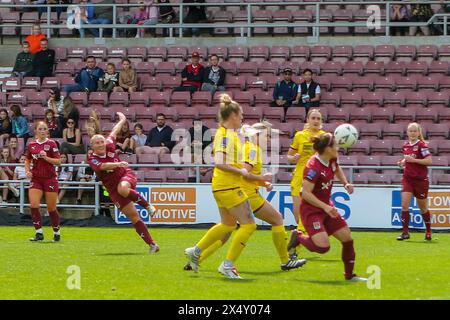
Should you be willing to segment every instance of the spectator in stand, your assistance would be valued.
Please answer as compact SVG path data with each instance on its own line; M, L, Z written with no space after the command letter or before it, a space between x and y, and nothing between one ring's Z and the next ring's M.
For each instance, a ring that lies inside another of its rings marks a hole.
M23 51L19 53L18 54L16 58L14 68L13 66L12 76L21 77L32 75L33 67L34 55L30 53L29 48L30 50L30 45L27 41L23 42L22 47Z
M95 18L94 23L97 24L111 24L113 21L113 6L96 6L94 9ZM96 1L96 4L114 4L117 2L114 0L104 0L100 1ZM104 34L109 33L111 29L104 29Z
M201 88L204 77L204 68L199 62L200 57L198 52L193 52L191 58L191 63L187 65L183 70L181 74L182 78L182 82L181 86L174 88L174 91L189 91L193 93Z
M58 181L72 181L73 173L73 168L72 166L66 167L68 166L56 166L56 171L58 175ZM61 164L67 164L68 162L68 154L63 152L60 154ZM60 203L65 195L66 191L67 190L61 188L58 195L58 199L57 202ZM64 186L68 186L69 185L65 185L60 183L60 185Z
M273 97L274 101L271 102L270 107L284 107L284 122L286 118L287 109L291 106L295 99L297 94L298 89L298 85L292 80L292 68L284 68L283 71L283 80L277 82L274 89L273 93Z
M25 167L23 166L16 166L14 170L13 180L28 180L27 176L26 175ZM19 159L19 163L24 164L26 159L26 154L22 154ZM18 188L20 187L20 183L18 183L14 184L15 187Z
M55 51L48 48L48 39L42 39L40 43L41 45L41 50L35 54L33 62L33 69L32 73L34 77L39 77L42 79L45 77L49 77L53 76L53 70L55 63Z
M411 14L410 21L413 22L427 22L434 14L430 4L411 4ZM420 27L420 29L424 36L428 36L431 34L430 27L426 26L422 26L424 27ZM409 30L409 35L411 36L415 36L419 28L415 26L411 26Z
M67 126L67 122L70 118L71 119L75 121L75 127L79 127L79 122L80 114L78 109L71 98L67 96L64 100L63 113L62 115L59 115L59 127L63 129L68 127Z
M104 92L108 92L108 93L112 92L115 87L119 85L119 72L116 72L115 65L112 63L108 63L106 68L106 72L100 79L99 78L97 91Z
M390 6L391 10L390 14L391 20L391 21L396 22L408 22L409 20L409 11L407 5L401 4L393 4ZM391 30L391 34L394 35L398 35L403 36L408 33L407 32L407 27L392 27Z
M63 115L64 111L64 105L65 99L61 94L60 89L56 87L49 89L49 98L47 104L47 109L51 110L55 113L54 114L58 116Z
M112 12L112 7L102 7L100 10L100 7L94 8L91 1L87 0L83 0L79 3L84 6L80 6L80 12L81 24L108 24L113 21L106 18L102 16L105 14L105 10ZM88 30L96 37L99 37L99 29L92 28ZM79 29L80 37L83 38L85 37L85 28L81 27L83 28ZM97 11L97 17L96 14L96 9Z
M86 66L79 71L75 77L76 84L64 86L64 90L67 94L67 96L72 92L93 92L97 91L97 87L99 79L104 76L104 71L100 68L96 66L96 60L94 56L89 56L85 58Z
M59 127L59 121L53 110L49 109L47 109L45 113L45 122L47 125L49 129L50 138L61 138L61 131Z
M67 122L67 127L63 131L63 138L64 142L62 142L60 147L61 153L74 154L85 154L86 152L84 147L82 143L81 132L79 128L75 124L75 120L69 118Z
M33 25L32 30L32 34L26 37L25 41L29 43L29 52L34 55L40 51L41 51L41 40L46 38L46 36L41 32L41 28L39 23L37 23Z
M87 166L88 167L79 167L76 177L76 181L83 182L95 182L96 178L95 172L93 171L91 167ZM77 190L77 195L76 204L78 205L82 204L82 196L84 192L84 188L83 190L82 187L86 187L86 185L79 185L78 192ZM86 164L86 160L81 163Z
M6 183L6 188L2 188L2 196L0 196L0 205L5 203L7 199L9 190L11 190L16 198L19 196L19 192L12 183ZM0 180L13 180L15 167L9 166L0 166ZM0 163L6 163L10 164L18 161L12 156L8 147L3 147L0 156Z
M172 136L173 130L170 126L167 126L165 122L165 118L164 114L160 113L157 116L157 126L151 129L147 137L146 145L139 148L136 153L139 154L146 153L162 155L170 152L175 144L172 140Z
M304 81L298 86L298 93L296 99L296 103L305 108L305 115L307 115L310 108L315 108L319 107L320 101L320 95L321 91L319 83L314 82L312 78L313 72L311 69L305 69L303 72L303 77Z
M437 13L446 14L450 13L450 4L448 1L444 0L440 0L441 6L441 7L437 12ZM442 35L444 34L444 30L445 26L437 25L435 25L435 29L436 28L438 33ZM450 23L447 23L447 34L450 34Z
M194 6L188 6L188 10L187 14L184 19L185 24L186 23L198 23L202 22L207 21L206 11L206 7L204 6L198 6L192 5ZM194 37L198 37L200 34L200 28L192 28L185 30L191 33ZM205 3L205 0L183 0L183 3L189 4L196 3Z
M126 153L132 153L130 146L131 133L129 127L129 122L127 121L122 127L120 132L117 134L116 141L116 152L121 153L119 152Z
M211 54L209 60L210 65L205 68L203 82L201 89L203 91L210 91L213 95L217 91L225 91L224 83L225 81L226 72L219 64L219 57L215 54Z
M138 151L142 149L140 148L146 146L147 137L148 136L143 133L143 128L142 124L138 123L136 123L134 127L134 130L135 134L131 137L130 142L130 146L131 150L135 153L139 153Z
M19 158L21 154L23 154L25 148L24 147L25 145L23 139L21 139L19 140L16 135L11 135L9 139L9 142L8 147L10 151L10 153L15 159Z
M8 140L12 132L12 125L11 120L9 117L7 109L0 109L0 148L4 146Z
M163 5L158 7L159 9L159 16L160 22L164 24L168 24L174 21L176 17L176 13L171 5L170 5ZM157 3L162 4L168 3L170 4L170 0L158 0Z
M135 14L132 24L145 25L156 25L158 22L158 8L152 4L154 4L154 0L149 0L145 1L141 1L139 9ZM144 28L142 29L136 29L136 38L144 37L146 29ZM155 29L150 29L150 33L155 36Z
M11 112L12 112L11 116L12 122L12 134L19 138L23 138L24 142L24 145L26 145L28 138L31 137L31 133L29 127L27 119L22 115L21 109L19 105L12 105L10 108Z
M131 61L127 58L122 59L122 70L120 71L119 78L119 86L114 87L114 92L133 92L137 91L138 79L137 73L135 69L133 69L131 65Z
M211 132L209 128L203 124L200 117L196 117L193 121L193 126L189 129L189 133L191 144L191 160L193 164L202 164L205 162L203 158L203 154L205 149L211 144L212 140ZM192 166L189 170L189 182L196 182L196 170ZM200 168L200 174L205 175L212 168Z

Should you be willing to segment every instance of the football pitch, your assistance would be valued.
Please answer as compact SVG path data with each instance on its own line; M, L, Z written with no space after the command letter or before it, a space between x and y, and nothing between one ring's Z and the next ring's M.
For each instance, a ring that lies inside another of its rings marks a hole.
M308 263L300 270L281 271L275 249L272 243L270 231L258 230L252 237L236 265L244 280L227 280L216 271L224 256L229 243L204 262L198 274L182 270L185 263L184 249L196 243L204 233L205 229L174 229L154 228L150 231L162 249L157 255L149 255L147 247L132 228L85 228L67 227L62 229L62 243L51 243L52 233L49 227L45 228L46 241L39 243L32 243L27 240L33 235L32 227L0 227L0 299L171 299L180 300L203 299L280 299L284 300L301 299L450 299L450 233L436 233L431 243L424 242L424 233L412 233L412 239L401 243L395 240L397 233L389 232L353 232L357 256L355 272L360 276L371 277L370 289L366 283L350 283L343 280L343 266L341 260L341 245L332 238L331 250L324 256L301 250L299 255L308 259ZM379 270L379 278L373 278Z

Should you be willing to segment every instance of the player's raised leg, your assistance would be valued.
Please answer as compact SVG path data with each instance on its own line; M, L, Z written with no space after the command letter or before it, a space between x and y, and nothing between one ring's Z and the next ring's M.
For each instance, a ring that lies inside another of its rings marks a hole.
M130 174L124 177L120 182L117 187L117 192L124 198L131 200L132 202L136 203L145 208L152 217L156 209L150 204L149 204L147 200L135 190L134 191L136 184L136 180L135 176Z

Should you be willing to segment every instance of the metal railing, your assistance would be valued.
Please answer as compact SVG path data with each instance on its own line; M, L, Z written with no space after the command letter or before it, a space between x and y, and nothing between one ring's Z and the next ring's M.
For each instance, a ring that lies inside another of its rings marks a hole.
M77 208L94 209L94 215L99 215L100 205L100 194L102 183L98 182L59 181L59 185L64 185L58 189L77 189L94 190L94 205L75 205L59 203L57 206L60 208ZM29 180L0 180L0 193L2 188L8 188L7 184L19 184L19 190L20 194L18 203L5 203L4 206L9 207L19 207L20 213L24 214L24 209L30 205L25 203L25 190L29 188ZM196 183L200 183L200 168L210 168L215 167L211 164L130 164L129 167L134 168L150 168L154 167L161 168L195 168L196 174ZM398 166L346 166L344 165L340 167L345 170L349 170L348 179L350 183L354 183L355 170L367 169L378 170L400 170ZM263 165L263 167L274 173L274 184L276 181L276 173L278 169L294 169L296 165ZM400 187L400 184L393 184L389 185L383 184L358 184L359 187ZM433 170L450 170L450 167L434 166L428 166L429 177L433 177ZM87 164L68 163L70 164L62 164L61 167L88 167ZM429 186L438 189L450 188L450 186L434 185ZM10 164L2 163L1 166L23 166L23 164ZM151 184L156 182L144 182L143 183ZM41 204L41 207L46 207L46 204ZM174 182L168 182L167 184L174 184ZM157 184L166 184L158 182Z
M112 29L112 38L117 38L117 29L151 29L162 28L168 31L170 38L174 37L174 29L178 29L178 36L183 38L183 30L194 28L202 29L219 28L241 28L240 37L251 37L253 28L300 27L305 27L312 31L312 37L318 40L321 32L320 27L368 27L368 21L349 21L345 22L330 21L326 22L321 20L320 10L321 6L338 5L357 5L364 6L375 5L385 10L384 14L380 16L378 27L385 28L385 35L390 37L390 29L393 27L424 27L432 25L443 25L443 35L448 37L448 22L450 18L450 13L435 13L427 22L396 22L390 21L390 9L392 5L399 4L405 5L418 4L442 4L439 0L435 1L386 1L364 1L306 2L265 2L243 3L169 3L173 7L178 7L179 15L178 21L170 24L142 25L118 24L118 8L123 8L138 7L138 4L88 4L97 7L112 7L113 19L112 24L82 24L80 28L87 29L99 29L99 38L103 38L103 29ZM191 6L218 7L222 8L239 6L246 9L247 13L247 21L235 23L217 23L213 22L203 23L184 23L186 9ZM252 10L256 7L285 6L296 6L315 6L315 9L313 22L254 22ZM25 7L31 8L46 7L47 11L47 18L46 23L41 25L47 32L47 38L51 37L50 29L60 29L67 28L66 24L52 24L51 17L51 12L52 8L62 7L67 9L68 5L10 5L0 4L0 8L4 7L21 9ZM3 24L2 27L23 27L32 26L32 24ZM166 5L168 4L155 4L157 7Z

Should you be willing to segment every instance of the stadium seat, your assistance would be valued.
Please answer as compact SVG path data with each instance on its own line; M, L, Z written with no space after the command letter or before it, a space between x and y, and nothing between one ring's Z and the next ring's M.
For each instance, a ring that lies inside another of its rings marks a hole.
M384 167L391 166L396 168L394 169L389 169L383 168L381 171L382 174L390 174L388 175L397 174L401 174L401 172L402 172L398 166L397 162L403 158L399 156L384 156L382 157L381 158L381 166Z
M356 45L353 49L353 61L365 63L364 64L373 59L374 55L374 47L370 45ZM363 20L366 21L368 20Z
M239 75L249 74L253 75L257 75L258 73L258 66L257 62L253 61L242 61L238 66L238 71Z
M413 107L393 107L391 108L394 113L394 122L399 123L407 123L415 121L415 113L416 109Z
M443 74L445 75L450 73L450 63L446 61L431 61L429 65L428 66L428 70L429 74L440 73L438 74Z
M440 61L450 61L450 45L443 44L439 46L438 52L438 56Z
M194 107L203 106L209 106L211 105L212 97L210 92L204 91L196 91L192 96L191 105L194 109Z
M430 139L439 138L448 139L449 137L449 128L448 124L444 123L435 124L425 123L424 122L423 127L427 133L427 138Z
M396 55L396 61L410 62L416 59L417 53L417 49L415 45L400 45L396 47L396 52L395 57Z
M438 154L442 156L447 156L447 158L450 154L450 140L439 140L439 142L436 142L437 146ZM428 143L430 144L433 142L431 141Z
M162 85L161 76L157 77L148 75L149 74L145 74L140 76L140 84L141 90L146 91L148 90L159 91L162 89Z
M277 75L278 73L279 67L279 63L276 61L272 60L270 61L263 61L259 64L258 69L258 74L261 75L269 74L273 75Z
M363 125L359 126L359 131L361 139L372 139L372 140L381 138L383 125L381 124L383 123L378 123L361 124Z
M342 69L344 74L355 73L353 74L363 75L364 73L364 66L362 62L360 61L348 61L346 62L345 62Z
M88 97L88 101L89 107L93 108L97 107L101 107L101 108L105 107L108 103L108 93L106 92L90 92Z
M270 61L272 62L276 62L281 63L290 59L290 47L288 46L272 46L270 49ZM261 73L261 68L262 62L260 65L260 71ZM277 13L275 12L274 14L274 18Z
M371 117L372 112L372 108L368 107L362 107L352 106L349 111L350 119L349 119L351 123L367 123L371 122L372 116Z
M166 107L169 105L170 99L170 92L167 91L163 92L155 92L151 91L150 94L150 106L155 107L159 106Z
M391 140L374 140L370 142L370 145L371 155L390 155L392 152L392 144Z
M213 46L209 48L209 55L214 54L215 54L222 60L221 62L221 66L222 64L222 63L226 61L223 60L228 60L228 47L224 46ZM228 12L226 11L220 11L223 12Z
M415 91L417 88L417 78L409 76L405 77L396 77L395 80L395 85L396 91Z
M127 48L125 47L109 47L111 48L107 48L107 58L108 62L117 63L115 62L120 62L124 57L128 57Z
M438 121L438 116L439 112L434 108L418 108L416 112L416 121L420 123L434 123Z
M150 98L150 94L147 92L131 92L129 95L129 104L130 108L135 108L140 106L147 107Z
M246 86L247 90L256 89L266 90L267 88L267 84L266 77L262 76L247 76L246 79Z
M299 45L291 48L291 61L294 62L300 63L300 64L310 60L310 54L311 56L310 48L309 46Z
M371 74L385 75L385 63L382 61L368 61L365 65L364 70L364 74L373 73Z
M356 106L358 107L362 105L362 97L360 93L358 92L342 92L340 96L340 104L342 107L345 106Z
M97 60L97 62L102 61L106 61L107 57L107 48L105 47L88 47L87 50L87 56L94 56Z
M437 46L433 45L419 45L417 52L417 60L420 61L430 62L437 59L438 57L438 50Z
M147 49L146 47L134 46L128 48L128 57L131 61L136 63L141 61L145 61L147 58Z
M386 63L388 63L394 60L395 54L395 46L391 45L376 45L374 51L374 60L377 61L382 61Z
M249 50L249 61L254 61L258 62L267 61L269 57L270 53L270 50L268 46L251 46ZM255 12L256 13L259 11Z
M403 139L405 135L405 126L404 124L394 123L385 123L383 126L383 139L394 139L396 140Z
M153 183L163 183L167 181L167 172L164 170L145 170L145 181Z
M383 93L381 92L369 92L365 94L362 94L362 104L366 106L370 106L368 105L375 106L382 106L383 104Z
M244 61L246 61L248 57L248 47L240 46L230 46L228 52L228 57L230 61L235 61L236 63Z
M169 46L167 52L167 61L171 61L172 62L177 63L181 61L186 61L188 56L188 50L186 47L180 46Z
M138 75L140 76L144 74L153 75L155 71L155 66L153 62L149 62L141 61L142 62L137 62L135 65L135 69Z
M390 175L378 174L368 174L367 176L368 180L368 184L381 185L391 185L391 177Z
M392 155L396 156L400 156L403 157L403 146L405 143L405 141L403 140L392 140Z
M246 79L245 76L227 76L225 79L225 87L229 90L236 89L241 90L245 90Z
M174 76L175 76L176 72L175 66L175 62L171 61L167 61L165 62L161 62L156 65L155 72L156 75L164 74L168 74Z
M398 92L384 92L383 95L383 99L384 103L383 106L389 108L397 107L401 107L405 106L406 102L406 93L401 91L396 91Z
M410 61L406 66L406 72L408 75L415 74L427 75L428 73L428 65L426 62L422 61Z
M67 50L67 61L70 62L80 62L84 60L86 56L87 52L87 48L85 47L69 47Z
M358 158L358 165L361 166L375 166L378 168L367 169L369 168L358 169L359 173L378 173L379 168L381 164L381 156L375 155L377 156L373 156L359 155Z
M137 162L137 158L136 154L130 154L126 153L128 154L119 154L119 157L121 161L125 161L131 164L136 164Z
M352 148L348 149L348 155L361 155L359 154L368 155L370 152L370 141L368 140L360 140L362 139L358 140Z
M237 63L234 61L224 61L220 63L221 67L226 71L227 75L233 75L233 76L238 74L237 69Z
M171 107L175 107L180 106L185 107L190 106L191 102L191 96L190 92L173 92L170 99Z
M129 101L129 93L127 92L112 92L110 95L109 99L109 103L110 107L115 106L120 106L124 107L128 105Z
M174 76L166 74L159 75L159 77L161 81L161 83L163 90L172 90L182 84L182 80L180 76Z

